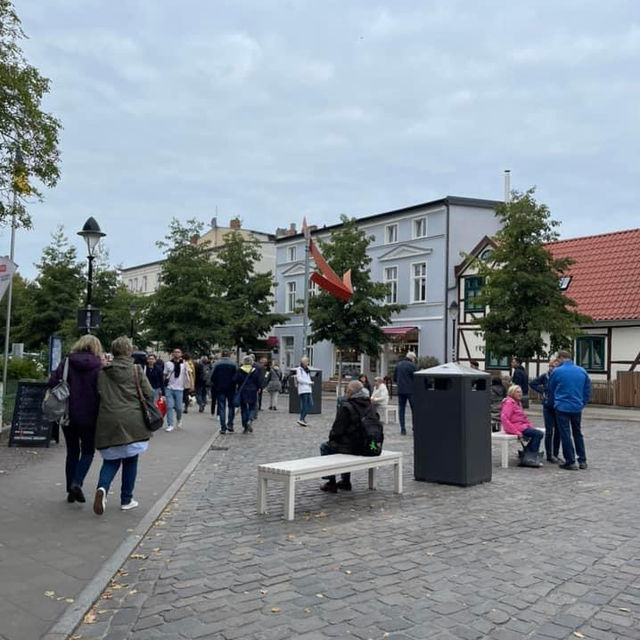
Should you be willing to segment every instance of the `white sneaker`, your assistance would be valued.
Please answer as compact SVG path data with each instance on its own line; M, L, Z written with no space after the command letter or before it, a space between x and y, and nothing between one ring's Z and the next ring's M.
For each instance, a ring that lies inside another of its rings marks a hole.
M167 425L164 430L167 432L170 432L174 430L176 428L172 425Z
M182 428L182 419L178 420L177 424L177 428Z
M128 504L121 505L121 510L125 511L133 509L139 506L138 502L132 499Z
M93 510L96 515L103 515L106 507L106 491L103 487L99 487L96 492L93 506Z

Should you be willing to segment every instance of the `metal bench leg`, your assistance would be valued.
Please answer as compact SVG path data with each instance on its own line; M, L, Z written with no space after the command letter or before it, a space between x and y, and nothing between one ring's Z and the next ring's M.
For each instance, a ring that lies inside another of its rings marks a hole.
M376 468L370 468L368 471L369 489L374 491L377 487Z
M258 514L262 514L266 513L266 499L267 479L259 474L258 479L257 506L257 510Z
M394 465L393 470L394 492L399 494L403 493L402 468L402 460L400 460Z
M292 476L285 483L284 519L289 520L294 520L295 504L295 480Z
M509 441L506 440L501 443L501 464L502 468L508 468L509 446Z

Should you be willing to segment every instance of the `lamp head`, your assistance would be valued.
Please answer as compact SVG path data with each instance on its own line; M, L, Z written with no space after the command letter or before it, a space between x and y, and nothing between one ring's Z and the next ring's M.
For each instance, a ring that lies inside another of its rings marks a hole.
M97 245L102 237L106 235L100 228L96 220L92 217L89 217L85 223L81 231L77 234L84 238L87 245L88 253L90 257L94 256Z
M448 312L449 316L452 320L456 318L458 313L458 304L455 300L453 301L452 301L448 308Z

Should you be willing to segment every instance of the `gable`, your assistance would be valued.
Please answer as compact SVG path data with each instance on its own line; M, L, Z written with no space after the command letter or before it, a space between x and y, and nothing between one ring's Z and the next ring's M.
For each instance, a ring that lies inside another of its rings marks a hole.
M379 261L383 262L386 261L393 261L406 258L424 257L432 253L432 249L415 246L413 245L406 244L398 246L383 254L379 257Z

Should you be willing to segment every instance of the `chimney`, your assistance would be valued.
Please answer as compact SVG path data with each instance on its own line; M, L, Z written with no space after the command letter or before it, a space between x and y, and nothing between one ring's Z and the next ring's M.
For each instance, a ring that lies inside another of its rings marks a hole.
M504 196L505 204L509 204L511 200L510 174L510 170L506 169L504 172Z
M210 225L213 230L217 229L217 217L212 217Z
M231 220L230 221L230 228L234 230L238 230L240 229L242 224L240 219L241 218L237 217Z
M297 235L296 225L295 223L291 223L289 228L286 233L287 236Z
M316 225L310 225L309 228L309 233L314 232L318 229L318 226Z

